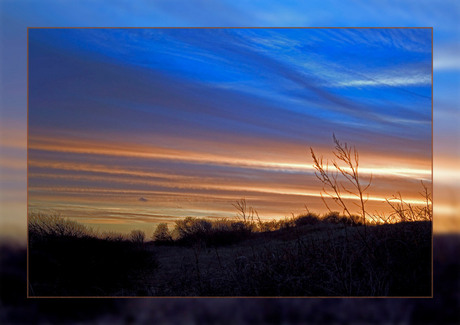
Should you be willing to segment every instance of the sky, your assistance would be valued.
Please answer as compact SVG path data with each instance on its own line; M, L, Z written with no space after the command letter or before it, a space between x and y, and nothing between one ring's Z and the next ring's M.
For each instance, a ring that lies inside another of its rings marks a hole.
M305 204L313 211L325 212L320 198L321 184L315 177L309 147L326 154L333 149L332 134L358 148L364 180L373 175L373 184L369 192L369 211L389 212L388 205L381 202L400 191L404 198L414 203L425 204L419 194L422 180L431 185L431 29L215 29L29 29L29 209L68 216L103 229L131 231L134 227L152 227L152 223L170 222L186 216L209 217L234 217L232 203L243 197L258 211L262 218L280 218L305 211Z
M265 26L314 27L337 26L386 27L391 26L414 27L433 27L434 87L433 132L434 232L460 232L458 213L460 209L460 174L459 165L460 143L459 112L460 60L457 55L460 44L460 31L458 20L460 5L456 0L442 2L405 0L401 1L344 1L328 0L315 2L293 1L194 1L71 1L44 0L39 2L23 0L9 1L0 1L0 238L24 241L26 237L27 189L27 27L59 27L63 26L82 27L130 26L134 27L157 26L169 27L228 26L244 27ZM348 136L337 132L339 138L349 140ZM332 146L331 135L323 139Z

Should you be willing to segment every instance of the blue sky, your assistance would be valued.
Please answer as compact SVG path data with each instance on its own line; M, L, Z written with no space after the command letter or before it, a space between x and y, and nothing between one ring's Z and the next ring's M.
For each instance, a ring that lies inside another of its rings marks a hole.
M102 119L110 119L109 112L95 111L94 106L118 107L115 119L125 119L134 114L140 115L158 111L163 115L178 115L185 119L184 128L193 128L200 124L227 132L235 128L244 133L284 137L298 142L321 131L313 127L320 124L326 133L351 128L357 132L364 129L371 134L399 137L406 139L429 141L431 116L431 29L403 30L227 29L202 29L90 30L30 30L31 101L42 100L71 101L74 106L67 111L47 103L30 110L31 126L75 128L74 123L98 126ZM128 123L122 126L127 132L152 128L149 123ZM168 105L168 96L181 96L184 103ZM121 93L115 90L130 85L135 88L132 92ZM105 125L113 132L120 130L119 122ZM291 124L277 122L285 116L293 119ZM98 96L96 89L101 92L116 92L111 96ZM106 74L112 74L112 83L105 83ZM189 108L189 101L199 103L199 107ZM80 91L90 91L92 96L81 96ZM55 50L61 53L58 61L53 57ZM219 110L213 107L212 101L219 101ZM63 82L58 89L55 82L57 78ZM156 84L154 89L150 88L149 82ZM79 119L74 118L76 106Z

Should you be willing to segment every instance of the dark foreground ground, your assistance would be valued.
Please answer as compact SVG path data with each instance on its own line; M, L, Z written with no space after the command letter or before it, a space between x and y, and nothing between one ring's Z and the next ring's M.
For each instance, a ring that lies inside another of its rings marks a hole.
M188 298L90 299L26 299L26 248L2 245L0 264L1 293L0 324L50 323L135 324L204 324L208 323L233 324L299 324L303 323L320 324L343 324L347 323L384 324L459 324L460 290L459 276L460 272L460 235L437 235L433 239L434 255L434 298L393 298L389 299L361 298L331 298L327 299L311 298Z
M166 297L177 296L200 297L355 297L359 296L426 297L431 296L431 221L409 222L368 227L319 221L312 224L306 224L265 232L241 232L240 240L229 243L229 232L213 232L205 229L177 241L164 243L106 239L86 236L46 234L30 236L29 249L29 295L34 297L119 296L149 296Z
M289 296L431 296L431 222L412 222L367 228L321 223L262 233L254 233L243 241L229 246L215 247L195 244L188 247L174 246L163 246L150 248L158 261L159 268L152 273L147 290L153 296L236 296L241 297L256 296L272 297Z

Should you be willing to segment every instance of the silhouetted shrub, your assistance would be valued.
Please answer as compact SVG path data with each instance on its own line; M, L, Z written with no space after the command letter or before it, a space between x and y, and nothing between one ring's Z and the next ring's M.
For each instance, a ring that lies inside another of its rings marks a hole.
M143 287L142 280L145 275L153 272L158 266L155 256L142 245L139 245L143 232L136 233L136 242L124 240L123 236L113 233L97 235L91 230L75 222L69 222L64 219L42 215L36 215L29 219L30 238L29 245L29 292L31 296L98 296L137 295L137 288Z
M189 217L176 221L174 231L178 235L172 242L184 245L189 245L198 243L206 245L217 246L233 244L249 238L253 233L260 232L271 232L280 230L287 231L295 227L306 226L312 226L322 222L324 223L339 224L354 226L362 224L359 216L354 216L348 217L341 215L337 212L332 212L321 218L315 213L308 213L307 215L293 216L278 220L262 221L259 217L257 222L249 221L243 221L241 217L237 220L221 219L210 219ZM164 236L169 239L170 233L163 225L159 231L158 236ZM168 243L168 240L158 240L158 243Z
M341 222L342 219L339 213L340 212L332 211L323 216L322 221L329 223L337 224Z
M193 236L200 234L204 234L207 231L213 227L210 222L204 219L200 219L191 217L187 217L182 220L177 220L175 224L175 230L177 231L179 238L185 238Z
M125 240L125 236L123 234L115 232L105 232L98 236L101 240L102 239L110 241L117 242Z
M37 213L31 213L28 218L29 241L39 240L46 237L63 237L82 238L92 235L92 231L85 226L79 223L57 215L48 215Z
M157 244L168 244L172 243L172 236L167 224L165 223L159 223L157 227L153 234L152 238L155 242Z
M323 216L324 217L320 220L327 223L336 224L342 224L350 226L353 226L364 225L360 216L352 215L348 216L342 215L340 215L340 213L336 211L332 211Z
M308 215L302 215L297 217L294 221L295 225L298 226L310 225L314 225L320 222L319 217L318 215L311 213L306 214Z
M146 237L145 232L144 232L140 230L132 230L130 234L130 239L133 243L140 244L144 243L145 237Z
M209 219L187 217L185 219L176 221L175 230L178 236L176 243L188 245L198 243L206 245L216 246L232 244L248 237L252 231L252 225L247 222L241 221L231 221L227 219L207 220Z

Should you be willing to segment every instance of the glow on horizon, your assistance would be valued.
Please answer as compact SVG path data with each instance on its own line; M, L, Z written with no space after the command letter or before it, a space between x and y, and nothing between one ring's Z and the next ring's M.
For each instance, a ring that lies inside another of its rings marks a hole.
M226 185L222 186L213 184L208 184L204 183L200 185L186 185L180 188L187 189L197 189L216 190L240 192L249 192L273 194L288 195L312 197L321 197L321 194L317 192L300 190L295 190L281 187L279 188L269 188L249 186L236 186ZM57 188L49 187L33 187L28 190L32 192L47 191L57 193L57 192L66 193L64 192L77 193L93 193L102 194L106 193L115 194L125 194L148 195L154 193L150 191L126 190L100 189L75 188L55 187ZM382 203L386 202L387 197L370 196L364 198L369 201L382 202ZM425 205L426 201L419 199L408 199L404 198L404 202L411 204ZM360 200L356 195L346 194L341 194L342 199L358 201ZM322 196L328 198L327 194ZM159 184L162 185L167 185L167 183ZM391 197L389 200L394 201Z
M315 170L313 166L306 163L293 163L277 161L266 161L255 159L244 159L206 153L178 150L172 150L167 148L157 147L146 147L142 150L116 149L104 149L102 144L92 148L90 144L75 146L54 144L38 143L34 141L28 146L31 149L54 152L67 153L89 154L93 155L114 156L169 160L193 163L220 165L229 165L239 167L245 167L257 169L279 170L303 172L311 172ZM424 169L407 166L399 166L397 167L359 167L359 172L367 175L392 176L396 176L428 180L431 180L431 167ZM45 167L52 167L71 170L81 170L103 172L108 173L129 174L139 176L155 176L155 174L149 173L115 169L111 165L110 169L102 167L98 168L91 166L79 164L72 164L57 162L41 162L32 160L28 162L30 166ZM344 167L345 171L350 169Z

